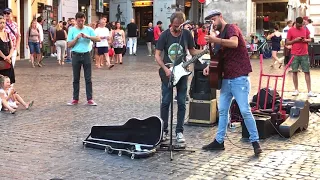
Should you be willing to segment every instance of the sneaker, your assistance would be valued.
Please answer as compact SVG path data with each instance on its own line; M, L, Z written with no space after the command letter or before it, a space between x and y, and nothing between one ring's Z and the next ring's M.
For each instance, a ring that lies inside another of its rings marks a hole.
M182 132L178 132L180 133L177 133L176 137L176 141L179 143L184 143L185 141L185 140L184 136Z
M168 135L169 137L168 132L163 132L162 141L163 142L167 141L168 139Z
M66 59L65 62L66 63L70 63L73 62L69 59Z
M76 105L77 105L79 101L77 100L72 100L72 101L67 103L67 105L71 106Z
M149 55L147 56L151 57L151 55Z
M299 95L299 91L297 90L296 89L292 95L293 96L298 96Z
M97 104L92 100L88 100L87 103L87 105L92 106L97 106Z
M55 57L55 55L53 54L49 55L52 57Z
M225 150L224 143L223 141L221 144L219 143L215 140L209 144L202 147L203 150Z
M308 94L308 97L317 97L316 93L315 95L311 90Z
M252 143L254 150L255 155L257 156L262 153L262 150L257 140L256 142L252 142Z

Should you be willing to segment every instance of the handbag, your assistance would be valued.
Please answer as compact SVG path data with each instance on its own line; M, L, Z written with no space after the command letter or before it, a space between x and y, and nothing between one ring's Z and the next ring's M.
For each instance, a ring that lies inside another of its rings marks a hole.
M110 48L108 53L110 57L114 56L114 49L112 48Z
M4 60L0 60L0 70L4 70L9 69L11 68L11 64Z
M124 45L123 48L122 55L123 57L126 53L127 47Z

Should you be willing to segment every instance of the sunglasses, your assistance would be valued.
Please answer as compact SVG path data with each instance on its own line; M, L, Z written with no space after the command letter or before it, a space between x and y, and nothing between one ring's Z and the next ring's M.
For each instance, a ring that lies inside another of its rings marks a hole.
M9 12L5 12L2 14L8 15L11 13Z

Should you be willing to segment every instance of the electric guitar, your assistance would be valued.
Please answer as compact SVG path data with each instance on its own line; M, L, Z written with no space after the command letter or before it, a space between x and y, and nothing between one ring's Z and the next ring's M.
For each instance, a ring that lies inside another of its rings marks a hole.
M180 79L185 76L189 76L192 72L191 72L186 68L192 63L193 63L205 54L207 54L209 51L207 48L200 53L192 57L193 58L188 61L184 62L183 61L179 64L174 67L173 77L173 86L176 86ZM162 82L166 84L169 82L169 78L166 76L165 72L161 67L159 70L159 75L161 79ZM180 55L178 58L178 60L182 60L181 58L185 59L184 58L186 57L185 53L184 55ZM172 73L173 67L170 67L170 70Z

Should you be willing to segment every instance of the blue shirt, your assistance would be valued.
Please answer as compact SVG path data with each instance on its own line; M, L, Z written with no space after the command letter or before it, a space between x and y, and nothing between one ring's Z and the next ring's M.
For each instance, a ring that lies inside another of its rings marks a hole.
M73 27L69 29L68 35L67 42L73 41L77 36L80 33L82 33L88 36L96 36L95 32L94 31L91 27L85 26L81 29L76 28L78 27ZM72 48L71 51L81 53L83 53L91 51L92 47L91 39L83 38L82 37L78 39L76 43Z

